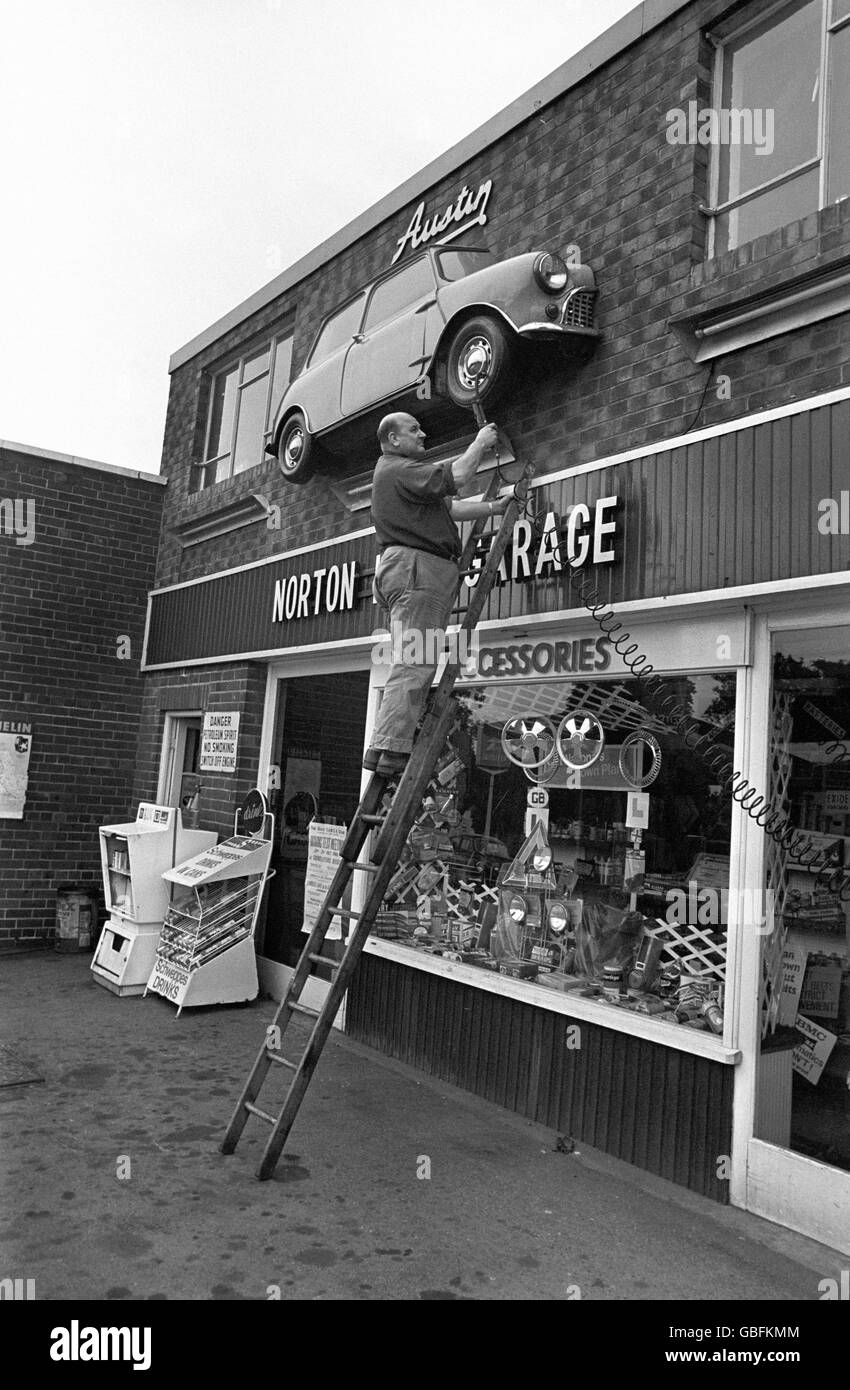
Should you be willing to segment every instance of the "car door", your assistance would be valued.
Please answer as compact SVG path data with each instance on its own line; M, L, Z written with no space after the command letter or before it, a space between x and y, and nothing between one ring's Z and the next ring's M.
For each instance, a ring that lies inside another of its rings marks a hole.
M318 433L327 429L338 422L342 415L341 394L345 362L361 324L366 295L364 290L328 317L319 334L302 373L291 385L282 405L287 408L292 400L307 412L311 430Z
M417 381L430 354L425 334L433 342L436 335L428 327L429 318L437 314L436 283L430 257L425 255L403 266L392 274L381 279L372 289L362 329L344 362L342 390L342 411L345 416L354 414L397 394Z

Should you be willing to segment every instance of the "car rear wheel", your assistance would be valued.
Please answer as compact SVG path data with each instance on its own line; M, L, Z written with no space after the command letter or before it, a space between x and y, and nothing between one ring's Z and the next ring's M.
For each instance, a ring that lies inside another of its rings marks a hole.
M514 341L509 329L497 318L485 314L468 320L456 331L449 344L446 361L447 373L447 391L454 404L470 408L478 399L491 405L504 394L509 383L514 356Z
M281 472L286 481L297 484L305 483L313 473L315 451L313 439L308 429L304 415L301 411L295 411L284 423L278 441L277 457Z

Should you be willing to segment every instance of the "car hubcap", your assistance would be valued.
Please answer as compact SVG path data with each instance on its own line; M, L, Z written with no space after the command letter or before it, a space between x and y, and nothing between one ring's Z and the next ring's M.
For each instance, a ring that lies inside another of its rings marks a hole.
M459 357L457 372L460 383L465 390L475 391L478 386L484 383L490 374L492 367L492 346L485 336L476 336L465 344Z
M304 441L303 431L299 428L292 431L285 442L284 453L284 459L286 464L291 467L297 464L303 451Z

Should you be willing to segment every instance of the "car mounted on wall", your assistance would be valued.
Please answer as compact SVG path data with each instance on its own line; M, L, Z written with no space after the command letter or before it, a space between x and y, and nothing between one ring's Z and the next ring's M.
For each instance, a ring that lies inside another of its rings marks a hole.
M478 382L481 403L492 407L510 382L518 345L523 340L559 342L595 339L600 335L594 325L595 277L588 266L569 264L552 252L529 252L499 261L485 248L435 246L390 269L349 298L324 319L300 375L291 382L279 406L267 451L277 456L283 477L294 484L308 481L321 450L340 452L349 425L381 407L382 413L408 402L424 415L444 397L460 407L472 407Z

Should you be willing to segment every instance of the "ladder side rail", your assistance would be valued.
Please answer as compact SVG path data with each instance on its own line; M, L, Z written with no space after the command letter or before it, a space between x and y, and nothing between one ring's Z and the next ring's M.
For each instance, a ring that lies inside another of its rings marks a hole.
M451 702L447 701L445 707L434 720L426 738L431 755L425 749L412 776L405 775L407 786L403 790L400 784L397 794L402 800L386 843L386 855L372 884L360 918L352 934L336 975L330 987L292 1081L278 1120L268 1140L257 1175L263 1181L272 1175L320 1057L340 1004L347 990L390 879L395 871L397 859L419 806L439 749L444 741L454 716Z

